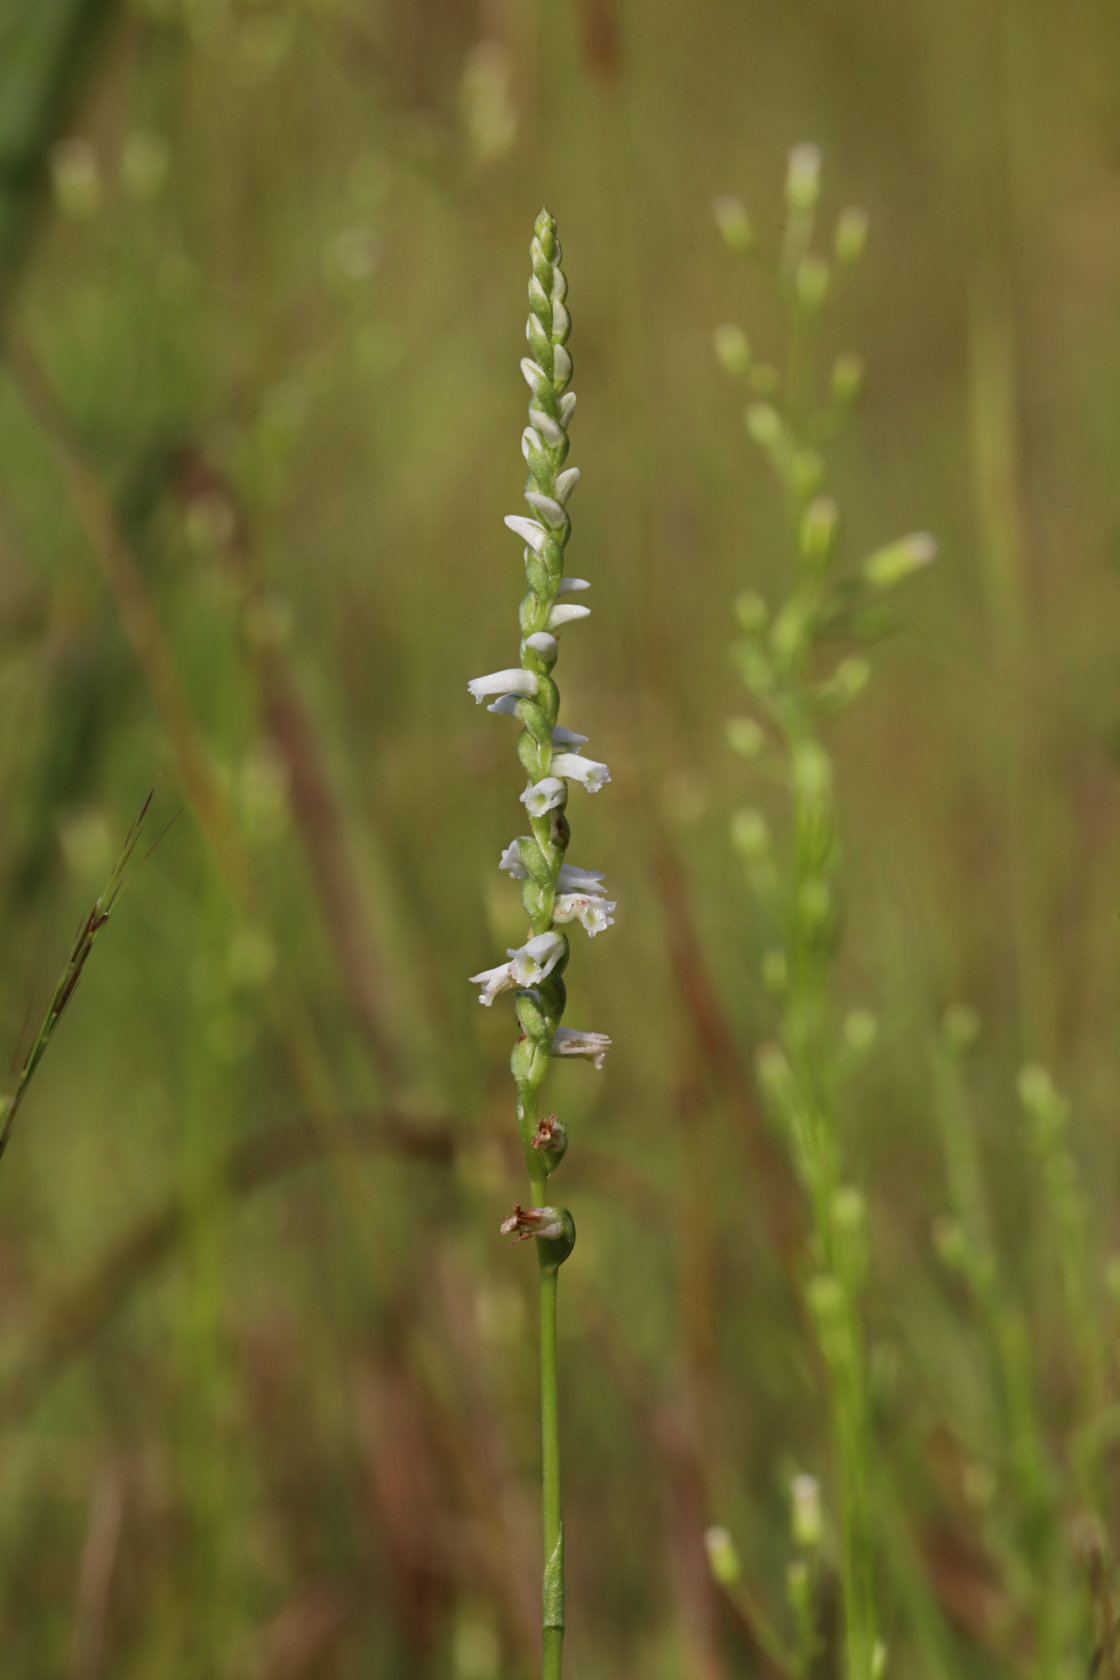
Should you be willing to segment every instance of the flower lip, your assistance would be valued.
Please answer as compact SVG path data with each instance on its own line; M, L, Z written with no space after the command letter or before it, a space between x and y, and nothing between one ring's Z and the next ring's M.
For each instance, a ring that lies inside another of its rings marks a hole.
M552 763L552 768L556 775L579 781L590 792L596 792L611 779L609 770L606 764L583 757L575 753L561 753L554 756Z
M502 696L511 695L523 697L535 697L538 691L539 679L535 673L521 668L509 668L468 681L468 691L479 705L488 695Z
M554 747L576 747L586 744L588 737L558 725L552 730L552 743Z
M613 912L617 904L593 893L581 892L567 892L558 894L554 901L553 918L556 923L561 924L577 919L591 939L614 923Z
M510 962L469 977L470 983L481 986L479 1001L484 1007L490 1007L496 997L516 984Z
M566 951L566 940L553 930L529 939L522 947L508 950L509 967L514 983L522 987L532 986L549 975Z
M553 1057L582 1057L591 1061L596 1070L602 1069L607 1051L613 1043L609 1035L599 1033L559 1027L554 1035L550 1053Z
M527 789L520 796L530 815L539 817L562 803L566 791L564 782L559 776L550 776L542 779Z

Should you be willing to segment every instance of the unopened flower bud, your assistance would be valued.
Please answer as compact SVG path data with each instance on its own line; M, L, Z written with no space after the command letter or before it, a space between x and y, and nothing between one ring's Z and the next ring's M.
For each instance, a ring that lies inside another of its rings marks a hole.
M722 1586L733 1586L741 1577L741 1563L732 1536L726 1527L716 1525L705 1529L704 1539L710 1572L715 1580Z
M768 619L768 608L761 596L751 591L743 591L735 598L734 605L735 616L741 628L748 634L759 633L765 626Z
M717 226L726 246L731 250L739 252L747 251L752 246L754 239L753 229L748 215L741 201L730 195L718 197L713 206L713 212Z
M771 838L768 824L761 812L750 808L737 811L732 818L731 838L733 847L747 863L757 863L769 855L771 848Z
M937 546L934 538L926 532L911 534L875 552L864 561L862 569L865 580L875 589L884 590L892 588L912 575L932 563L937 553Z
M819 1481L809 1474L801 1474L794 1477L791 1484L792 1519L791 1523L793 1539L796 1545L805 1550L812 1550L818 1548L823 1538L823 1519Z
M749 405L746 411L746 423L749 434L758 445L770 452L776 449L785 437L784 425L778 410L772 405L765 402L756 402Z
M746 759L753 759L763 750L766 738L762 727L753 718L732 718L727 720L725 728L728 742L732 750Z
M846 407L856 400L862 390L865 377L865 367L862 358L852 351L840 355L833 365L831 377L831 389L833 401L840 407Z
M808 255L798 265L794 282L798 300L806 310L814 312L820 309L827 298L830 282L830 275L827 263L818 256Z
M851 266L861 258L866 248L869 226L869 218L866 211L858 206L850 206L842 211L837 224L834 249L837 261L842 265Z
M739 376L745 373L750 363L750 351L748 342L742 329L735 324L725 323L715 327L713 338L716 357L725 370L732 375Z
M789 157L785 187L786 199L791 208L804 212L813 211L819 199L822 157L819 148L812 144L803 143L793 149Z
M839 512L835 501L828 497L817 497L808 506L803 517L800 532L800 547L803 558L817 569L824 569L832 555L838 526Z

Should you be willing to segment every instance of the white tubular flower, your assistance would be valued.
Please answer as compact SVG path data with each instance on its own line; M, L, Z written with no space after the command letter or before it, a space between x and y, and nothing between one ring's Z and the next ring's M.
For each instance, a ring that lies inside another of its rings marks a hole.
M504 516L504 524L538 554L542 549L547 536L545 528L538 522L527 517L519 515Z
M577 403L577 394L569 390L559 399L560 421L562 427L566 432Z
M501 696L495 701L487 706L487 711L495 714L517 716L517 707L519 696L512 694L506 694Z
M547 525L555 529L563 525L566 515L559 501L540 493L526 491L524 498Z
M528 874L521 860L518 843L516 839L508 845L500 856L499 869L508 872L514 880L523 878Z
M550 448L556 449L563 439L564 431L560 425L532 402L529 408L529 413L532 426L543 438ZM563 419L563 399L560 405Z
M613 1042L608 1035L565 1028L558 1028L554 1036L550 1054L555 1057L582 1057L590 1060L597 1071L602 1069L606 1053Z
M531 450L542 454L544 450L544 441L538 432L532 427L526 427L523 431L521 444L523 456L528 460Z
M564 937L552 931L530 938L523 947L507 951L513 982L519 986L526 987L534 985L548 976L566 950Z
M580 480L580 468L572 467L558 474L555 482L555 486L557 498L561 504L565 504Z
M551 767L557 776L579 781L589 792L596 792L611 779L607 764L586 758L576 753L561 753L554 756Z
M614 923L614 917L610 914L616 907L616 902L585 892L568 892L559 894L554 900L553 921L560 924L578 919L591 939Z
M558 644L555 637L547 631L538 631L525 638L525 647L536 653L547 666L551 667L555 662L558 655Z
M489 695L533 697L538 693L539 679L535 673L519 668L510 668L468 681L468 690L478 704Z
M602 886L603 872L585 870L573 865L564 864L560 866L558 885L562 893L604 894L606 889Z
M535 391L537 385L545 376L542 368L530 358L526 357L520 360L520 367L530 391Z
M510 963L508 962L497 967L469 977L470 983L479 985L481 989L479 1001L483 1006L489 1007L496 997L516 984Z
M558 596L588 589L591 586L589 580L575 577L562 577L557 590Z
M563 604L552 607L549 613L547 621L548 631L555 633L568 624L590 616L591 609L579 604Z
M531 816L540 817L560 804L564 796L564 783L559 777L551 776L543 779L526 790L520 797Z
M558 725L552 730L552 744L554 748L574 748L585 744L589 738Z

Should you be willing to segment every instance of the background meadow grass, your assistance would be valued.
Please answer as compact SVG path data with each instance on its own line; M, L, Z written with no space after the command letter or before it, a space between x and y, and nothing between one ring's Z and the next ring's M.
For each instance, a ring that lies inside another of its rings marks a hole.
M751 1591L783 1626L791 1475L817 1473L834 1522L824 1383L795 1288L806 1213L764 1119L752 1070L775 1014L758 978L765 937L727 838L732 811L758 794L723 727L745 704L729 655L736 593L783 590L782 512L710 346L715 324L739 319L764 354L779 333L774 299L721 247L710 212L718 193L741 194L766 245L780 241L784 155L802 138L824 148L826 221L851 200L871 211L870 252L828 321L828 347L867 355L868 391L834 458L849 560L915 525L938 533L939 564L908 591L868 695L834 726L847 871L837 1005L879 1014L878 1050L844 1095L846 1170L867 1196L884 1622L893 1676L1087 1673L1090 1509L1115 1533L1117 1158L1120 498L1120 251L1114 18L1106 5L929 4L387 4L347 0L13 0L0 23L0 241L5 364L0 383L0 1037L16 1054L153 781L152 838L180 813L131 884L25 1104L0 1180L0 1642L12 1677L462 1677L529 1675L536 1647L536 1382L531 1265L496 1234L521 1184L508 1075L509 1011L481 1012L465 979L522 932L516 894L495 868L518 813L512 734L469 704L466 678L510 661L520 566L500 516L518 503L526 246L542 201L557 215L571 288L579 488L570 563L595 583L593 622L564 645L564 717L613 769L603 799L573 802L574 860L607 871L619 925L572 966L569 1021L614 1036L605 1073L556 1066L547 1095L573 1134L563 1180L580 1231L561 1305L571 1673L582 1680L766 1674L741 1611L710 1581L701 1536L716 1521L732 1530ZM1041 1061L1071 1101L1068 1138L1085 1225L1084 1308L1063 1293L1060 1150L1032 1151L1016 1084L1026 1062ZM982 1172L1004 1305L989 1319L936 1251L953 1252L945 1120ZM997 1341L1013 1321L1032 1420L1010 1426ZM975 1008L982 1031L962 1067L934 1047L948 1005ZM820 1674L838 1671L827 1561ZM1046 1606L1067 1616L1047 1657Z

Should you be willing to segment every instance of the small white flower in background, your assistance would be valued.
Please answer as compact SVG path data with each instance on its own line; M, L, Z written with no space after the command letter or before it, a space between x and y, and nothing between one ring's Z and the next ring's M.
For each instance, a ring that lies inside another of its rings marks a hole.
M608 1035L559 1027L554 1035L550 1054L555 1057L580 1057L589 1059L597 1070L602 1070L607 1050L611 1047L612 1041Z
M519 668L510 668L473 679L468 682L468 691L479 705L487 695L534 697L538 693L539 679L535 673Z
M531 816L538 817L543 816L547 811L555 808L562 802L565 792L563 780L556 776L549 776L530 787L519 797Z
M605 783L610 781L610 773L606 764L583 757L575 753L560 753L553 757L552 768L557 776L579 781L589 792L597 792Z

